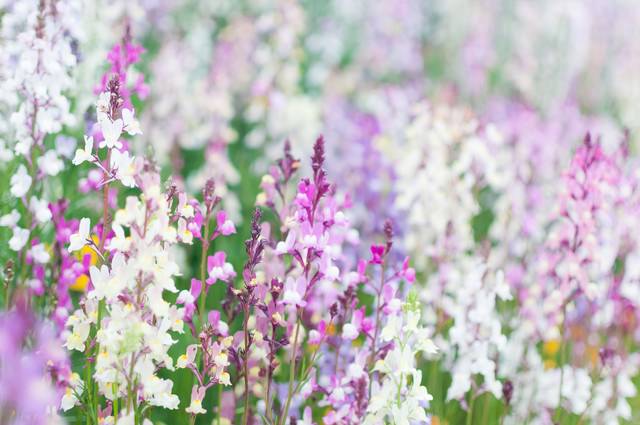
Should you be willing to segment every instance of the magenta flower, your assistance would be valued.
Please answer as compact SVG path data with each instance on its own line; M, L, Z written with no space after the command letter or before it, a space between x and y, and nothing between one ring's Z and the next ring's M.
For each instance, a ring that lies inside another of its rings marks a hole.
M382 264L383 262L383 258L385 254L385 245L380 245L375 244L371 245L370 250L372 255L372 259L370 261L371 264Z

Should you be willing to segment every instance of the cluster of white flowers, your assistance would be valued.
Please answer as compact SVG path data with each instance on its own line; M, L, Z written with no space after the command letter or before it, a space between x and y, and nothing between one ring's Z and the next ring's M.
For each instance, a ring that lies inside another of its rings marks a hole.
M104 185L116 180L120 181L126 187L136 187L135 176L141 165L140 161L136 161L126 150L119 150L124 146L120 140L124 132L132 136L142 133L139 124L134 115L134 110L122 109L121 118L113 116L111 101L114 94L105 91L99 97L96 106L97 123L103 137L94 154L94 141L92 136L85 136L85 143L84 148L78 148L72 161L74 165L79 165L85 162L90 162L103 170L105 177L101 184ZM103 165L97 152L101 148L107 148L109 161L107 165Z
M428 392L426 387L422 385L422 371L416 367L416 356L420 354L431 356L435 355L438 350L430 338L430 332L419 325L421 308L414 293L410 293L400 315L391 315L381 333L381 340L387 343L392 342L393 346L383 360L379 360L375 366L374 370L382 374L382 383L373 382L372 395L363 424L376 425L385 423L404 424L427 422L426 409L433 398Z
M599 364L591 373L587 368L568 365L556 369L547 363L531 341L536 341L533 329L525 323L514 320L515 327L500 357L500 376L512 382L513 394L509 404L509 413L505 420L505 424L520 424L525 422L533 424L547 424L552 422L554 413L560 402L565 410L583 418L594 424L617 424L622 419L631 421L631 409L628 399L635 397L637 390L631 379L638 371L640 359L636 354L627 355L626 358L612 352L607 354L606 349L600 350L600 359L590 360Z
M424 268L428 260L437 262L453 260L473 247L474 243L471 219L481 211L476 194L481 189L488 186L497 191L505 186L504 171L505 158L497 157L492 147L504 142L494 127L490 126L480 130L478 121L466 109L443 106L430 106L424 102L415 106L412 120L407 129L405 138L382 147L393 160L397 177L397 194L396 208L407 213L405 245L410 252L421 254L415 255L417 267Z
M497 312L496 303L498 299L503 300L511 299L508 285L504 281L502 273L497 271L494 276L480 260L470 258L464 267L452 271L447 277L449 286L452 290L443 301L444 309L453 319L453 325L449 331L449 339L437 342L448 348L446 361L453 377L453 381L447 395L447 399L462 399L470 389L476 394L483 391L489 391L497 398L501 398L502 386L496 377L497 367L496 362L507 341L502 332L501 320ZM478 388L474 380L476 375L483 376L482 385Z
M627 421L632 421L632 410L628 400L635 397L638 391L632 380L637 374L640 366L640 358L637 353L629 355L629 358L623 359L617 356L606 361L599 378L594 384L592 397L586 412L586 415L597 425L612 424L617 424L621 418Z
M183 310L162 299L165 292L178 292L173 279L179 272L178 266L171 257L168 249L179 240L177 227L186 217L175 220L171 208L172 198L168 198L162 189L158 171L151 165L129 157L127 152L118 151L122 129L132 135L141 133L132 111L122 110L122 118L114 119L113 113L109 112L109 100L114 93L102 93L97 105L98 122L105 138L99 145L106 147L112 159L107 170L93 150L93 140L87 137L85 149L79 149L73 162L79 164L87 160L102 168L105 174L105 184L117 179L127 186L138 186L142 192L139 197L128 196L124 207L116 212L112 225L114 236L106 242L103 253L92 241L89 218L82 219L78 233L71 236L69 250L74 251L89 243L104 261L100 267L92 266L90 270L92 289L88 292L82 308L69 317L65 336L67 349L84 351L93 325L98 329L95 336L98 349L93 377L97 383L101 394L110 400L133 394L135 403L139 400L152 405L175 409L179 403L179 398L171 393L173 381L157 377L157 370L162 367L173 370L174 366L168 350L174 342L170 332L183 332ZM112 158L126 156L123 162L114 162ZM74 404L67 402L66 407L70 408Z
M72 85L71 72L77 63L72 48L72 43L77 35L73 22L77 17L79 2L73 1L38 1L34 0L15 3L2 18L2 28L3 48L0 58L2 65L2 74L0 91L3 95L0 103L10 119L0 124L0 132L10 139L17 154L27 156L36 144L41 149L45 135L58 133L64 125L74 124L74 119L70 112L70 103L64 94ZM43 172L54 175L55 169L48 169L49 164L43 164Z
M3 43L0 57L0 116L0 162L8 162L15 156L24 158L13 172L10 183L10 191L13 196L21 200L32 219L21 220L20 212L14 210L0 219L0 226L11 227L13 234L9 242L10 250L19 251L29 242L31 229L20 226L33 227L46 224L51 217L42 189L37 183L46 176L55 176L64 168L63 158L68 156L73 147L65 143L58 143L55 149L46 150L45 139L47 135L59 133L65 125L73 125L75 121L70 111L70 103L65 95L72 85L71 73L77 63L71 45L78 35L73 25L78 13L79 2L72 0L54 2L33 0L15 3L6 9L2 16L0 33ZM42 244L31 247L31 254L37 263L45 263L50 259Z
M531 328L514 319L516 327L510 335L506 345L500 355L500 376L509 380L512 386L512 395L508 403L509 411L505 419L505 424L518 424L527 423L543 425L553 423L553 417L560 401L566 410L580 416L585 411L591 400L592 383L588 369L566 365L561 368L552 368L545 361L532 342L537 340Z

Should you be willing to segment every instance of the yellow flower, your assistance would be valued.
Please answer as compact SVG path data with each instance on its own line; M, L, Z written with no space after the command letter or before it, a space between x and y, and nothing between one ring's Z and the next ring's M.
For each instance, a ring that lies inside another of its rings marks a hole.
M87 289L89 278L86 274L81 274L76 280L70 287L71 290L79 292L85 292Z
M90 255L90 264L93 265L97 264L98 256L94 249L88 245L84 245L78 252L76 255L79 260L82 261L86 255ZM95 234L90 237L95 245L99 245L99 239Z
M326 334L330 336L334 336L336 333L336 328L334 324L332 323L327 327L326 332Z
M546 341L543 346L543 352L546 356L550 357L556 355L560 348L560 341L556 339Z
M90 255L90 265L96 265L98 260L98 256L96 252L89 245L85 245L77 252L76 257L79 261L82 261L86 255ZM71 290L79 292L86 292L88 286L89 280L89 276L86 274L81 274L76 280L70 287ZM93 242L97 245L99 244L99 240L96 235L92 235Z

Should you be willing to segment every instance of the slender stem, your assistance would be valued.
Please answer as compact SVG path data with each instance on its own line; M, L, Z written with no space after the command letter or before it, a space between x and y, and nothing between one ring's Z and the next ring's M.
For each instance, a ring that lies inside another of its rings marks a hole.
M103 187L103 227L102 236L99 241L98 250L100 262L105 263L105 259L102 254L108 232L109 232L109 185L107 182ZM96 324L96 337L101 325L101 321L105 304L104 300L100 300L98 307L98 316ZM93 388L93 394L92 409L97 418L98 412L98 387L96 384ZM96 362L98 357L100 354L100 344L96 341L94 358ZM90 392L92 385L92 377L90 373L87 377L86 386ZM106 162L106 166L109 167L111 155L111 149L107 150ZM109 178L109 173L105 170L105 179Z
M490 397L485 397L484 401L482 405L482 424L485 425L487 422L489 410Z
M283 425L285 424L286 419L293 394L293 385L295 376L296 360L297 353L299 332L301 323L299 319L300 313L300 308L296 313L296 326L294 334L294 340L291 358L290 363L291 363L290 370L289 379L288 394L284 409L281 416L279 423Z
M506 405L503 413L501 416L500 421L500 425L503 425L505 419L509 413L509 405Z
M404 376L402 372L400 375L400 379L398 384L397 395L397 406L400 407L401 405L401 396L403 380Z
M376 347L376 343L379 332L380 324L380 314L382 297L381 296L385 281L385 266L383 262L381 271L380 286L377 291L377 296L376 313L374 333L372 344L371 353L368 360L369 368L373 367L373 364L375 359ZM368 389L369 397L371 397L372 385L373 379L369 379L369 387Z
M272 365L274 357L273 349L270 349L269 360L269 364L267 368L266 381L266 407L265 411L266 417L271 424L273 421L271 409L271 392L272 370L271 365ZM271 340L274 341L276 336L276 330L275 326L272 326Z
M466 422L467 425L472 425L473 423L473 415L475 400L475 395L472 388L471 394L470 403L469 409L467 413Z
M565 339L566 317L566 307L567 305L566 301L563 305L562 313L563 315L560 333L561 331L560 348L560 357L559 361L560 373L560 383L558 391L558 401L556 411L554 414L554 419L556 416L561 417L562 415L562 392L564 381L564 364L566 360L565 351Z
M204 327L204 322L206 303L207 290L206 289L206 269L207 253L209 246L209 216L207 215L205 222L204 232L202 242L201 258L200 267L200 276L202 288L199 301L199 307L200 329Z
M221 425L221 415L222 395L222 385L218 383L218 391L217 410L217 419L216 421L217 425Z
M92 405L88 407L90 412L93 410L92 402L91 377L91 362L86 362L85 377L85 382L87 394L87 401ZM86 425L90 425L91 423L90 417L91 415L87 413L86 420Z
M100 355L100 345L97 339L97 334L99 330L101 325L101 321L105 304L104 298L99 301L98 308L98 315L96 325L96 332L95 336L96 340L94 359L97 363L98 356ZM93 409L97 418L98 415L98 385L92 385L91 381L93 377L89 374L87 386L90 388L93 387L93 401L95 405Z
M106 239L106 238L110 228L109 217L109 182L108 178L110 177L109 173L105 170L105 180L106 182L103 186L103 227L102 236L99 241L98 251L102 254ZM110 168L111 149L107 150L106 163L106 167Z
M249 417L249 381L248 376L249 372L248 367L248 359L249 355L248 351L249 347L249 339L248 322L250 313L248 304L246 304L244 312L243 328L244 330L244 349L243 358L244 380L244 385L245 389L244 394L244 400L243 425L247 425Z
M114 425L116 425L118 420L119 409L118 400L118 383L114 383L113 386L114 396L113 405L113 409Z
M134 400L134 424L136 425L140 425L141 421L140 420L140 415L137 406L137 401Z

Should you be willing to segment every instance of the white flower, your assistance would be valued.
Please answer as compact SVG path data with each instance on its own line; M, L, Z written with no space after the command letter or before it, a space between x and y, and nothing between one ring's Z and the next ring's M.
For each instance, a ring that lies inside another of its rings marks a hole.
M11 250L16 251L20 251L25 245L29 239L30 233L28 229L24 229L19 227L13 227L13 234L9 241L9 246Z
M135 179L134 181L135 171L134 158L130 156L129 151L121 152L117 150L113 150L111 156L111 167L116 170L116 177L120 180L123 185L130 187L135 187Z
M345 339L350 340L354 340L358 337L359 333L357 328L356 328L354 324L350 323L346 323L343 327L342 336Z
M190 406L185 409L186 413L190 413L193 415L202 414L206 413L206 410L202 408L202 399L203 401L205 391L204 388L199 388L196 384L192 389L191 401Z
M192 399L191 402L190 406L185 409L186 413L197 414L203 414L207 412L206 409L202 409L202 400L196 399Z
M99 269L93 265L90 269L90 273L91 281L95 289L88 294L88 298L95 298L99 300L105 298L107 291L109 291L109 296L106 298L111 298L119 292L120 287L115 285L110 284L110 278L109 269L106 265L102 265Z
M453 381L447 395L448 400L464 397L476 375L482 375L482 390L489 391L497 398L501 397L501 385L496 376L496 364L492 359L501 353L506 345L506 337L502 334L500 319L495 308L497 287L500 283L500 278L494 279L488 274L486 265L478 258L470 257L459 263L460 273L456 278L451 280L453 300L448 307L449 313L453 318L453 325L449 331L449 341L452 348L446 352L450 357Z
M132 136L138 134L142 134L139 123L134 117L134 110L124 109L122 111L122 116L124 124L124 128L127 133Z
M116 119L115 121L111 121L108 117L100 121L99 122L102 132L104 140L100 142L99 147L102 148L106 147L110 149L114 148L114 147L118 149L122 148L122 143L118 141L122 133L123 127L123 123L122 119Z
M82 218L80 222L79 228L78 232L70 236L70 243L68 249L69 252L73 252L78 250L85 246L90 236L90 218Z
M49 208L47 201L43 199L41 200L37 199L36 197L32 197L30 201L30 208L34 215L37 221L42 224L48 223L52 219L52 214Z
M69 379L69 387L67 387L63 396L61 400L61 406L60 406L63 411L68 411L78 403L77 395L81 395L83 392L83 381L77 373L72 373Z
M5 215L1 217L0 218L0 226L12 228L16 226L20 219L20 215L17 210L12 210L11 213Z
M44 264L48 262L50 258L50 254L48 253L44 244L40 243L32 247L30 251L33 258L35 262L40 264Z
M10 190L13 196L19 198L25 195L31 187L32 179L28 173L26 167L21 163L15 174L11 178L10 182L11 186Z
M53 150L47 150L43 156L39 157L37 161L39 169L44 173L51 176L54 176L64 169L64 162L58 157L57 153Z
M496 288L496 294L500 299L505 301L510 300L513 298L508 284L505 280L503 271L499 270L496 274L496 284L495 282Z
M427 421L425 409L433 398L422 384L422 372L416 368L415 356L421 351L418 347L425 344L421 339L426 335L426 330L418 326L419 313L412 304L406 303L403 316L389 318L390 323L386 328L390 333L393 328L398 330L392 337L394 344L393 349L387 353L384 359L378 361L374 369L380 372L382 376L382 384L374 383L372 395L363 424L375 424L388 423L409 425L413 423L423 423Z
M72 161L73 165L79 165L86 161L93 161L93 146L94 142L93 137L87 137L85 134L84 138L85 144L84 149L80 149L80 148L76 150L75 155Z
M109 250L114 250L122 252L126 252L129 248L130 244L130 239L126 237L123 228L118 224L114 224L112 228L115 234L115 235L109 242L106 248Z
M401 329L402 323L402 318L399 316L390 316L386 324L383 328L380 335L382 341L390 341L394 339L399 333Z
M85 342L89 335L90 329L90 323L86 316L80 310L67 319L67 326L72 326L72 331L67 333L66 337L65 346L70 350L84 351L85 347Z
M68 387L67 389L66 387L65 393L62 398L61 400L61 404L60 406L63 411L67 411L74 407L78 401L78 400L72 389Z

